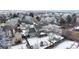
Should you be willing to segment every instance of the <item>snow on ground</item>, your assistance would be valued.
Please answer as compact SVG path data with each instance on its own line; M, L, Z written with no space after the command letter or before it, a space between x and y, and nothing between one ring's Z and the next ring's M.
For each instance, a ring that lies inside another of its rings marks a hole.
M39 49L40 47L40 42L43 41L48 43L48 45L51 44L47 41L49 40L49 36L44 36L46 37L38 38L39 37L29 38L28 40L30 44L30 45L34 46L37 45Z
M78 43L74 41L71 41L67 40L61 43L55 47L53 48L56 49L76 49L78 45ZM36 37L32 38L28 39L28 40L31 46L32 45L35 49L38 45L38 48L42 49L46 47L48 46L40 47L40 43L41 41L45 41L49 44L48 45L50 44L48 41L49 38L47 37L39 38ZM11 49L28 49L26 46L27 43L26 42L15 46L12 46ZM36 45L37 45L37 46L36 47ZM79 47L78 46L78 48L79 48Z
M29 38L28 40L30 44L31 45L35 48L38 47L39 48L41 40L42 41L47 41L45 42L50 43L48 41L49 37L47 35L46 37L38 38L39 37ZM26 44L28 43L24 42L22 44L16 45L11 47L11 49L27 49ZM45 45L45 47L46 47L46 46ZM43 48L43 47L42 46L42 48Z
M77 42L73 41L65 40L67 41L65 41L61 43L57 46L56 45L55 49L68 49L66 48L71 49L69 48L73 49L77 48L78 44Z
M33 46L34 49L43 49L48 46L50 46L49 38L50 40L49 36L45 36L40 38L39 37L35 37L29 38L27 39L30 45ZM27 49L26 44L27 44L23 39L23 44L15 45L17 46L12 46L11 49ZM40 44L41 41L43 41L44 46L41 47ZM56 34L55 37L57 37ZM60 37L60 36L59 35L59 37ZM62 37L61 38L62 40ZM54 43L54 42L53 41L53 43Z

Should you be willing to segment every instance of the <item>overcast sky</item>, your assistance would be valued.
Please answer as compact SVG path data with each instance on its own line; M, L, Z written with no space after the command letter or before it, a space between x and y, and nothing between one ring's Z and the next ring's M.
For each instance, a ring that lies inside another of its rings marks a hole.
M0 10L5 10L3 9L10 10L79 10L79 0L0 0Z

